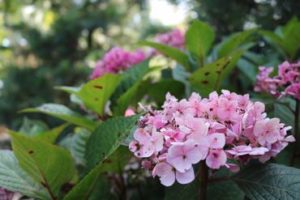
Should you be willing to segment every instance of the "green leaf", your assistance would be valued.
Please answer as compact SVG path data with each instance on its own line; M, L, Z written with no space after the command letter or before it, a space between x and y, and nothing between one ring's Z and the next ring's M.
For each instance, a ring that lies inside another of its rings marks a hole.
M232 181L226 181L222 182L218 182L210 184L209 183L207 194L207 199L220 200L244 200L244 196L245 196L242 190Z
M80 90L76 94L84 103L87 107L88 108L94 111L100 115L104 115L104 111L105 105L119 84L121 80L121 76L120 75L110 74L106 74L98 78L90 81L82 86Z
M47 131L39 133L36 137L36 138L41 139L44 141L52 143L54 143L59 135L70 125L68 124L63 124L59 126Z
M115 93L119 93L118 97L125 92L130 88L137 82L141 81L146 74L151 71L149 67L149 61L147 60L143 62L130 68L123 73L121 82L117 88Z
M24 132L19 132L21 131L16 132L11 130L9 130L9 133L14 133L18 134L25 135L39 139L43 140L43 141L51 143L54 143L59 135L69 124L63 124L50 130L45 131L41 132L38 132L33 135L30 135ZM23 131L25 130L23 129L22 129Z
M30 119L26 117L25 117L22 122L22 124L18 132L21 132L27 135L31 135L32 136L37 135L42 132L48 130L48 126L43 121Z
M115 152L101 163L100 163L93 169L76 185L74 187L66 196L63 200L84 199L89 199L97 185L99 184L99 179L102 183L103 178L102 173L105 172L118 172L118 174L128 162L128 161L131 157L131 154L129 152L127 147L121 146ZM97 195L106 195L107 191L101 191L102 190L104 190L103 187L100 191L98 188L97 189Z
M294 125L294 117L295 119L294 111L293 111L295 106L292 106L292 103L286 102L288 101L284 102L279 100L280 101L274 102L274 116L279 118L286 124L292 126Z
M94 188L97 183L97 181L100 177L101 173L101 165L98 165L88 173L78 184L74 186L70 192L65 196L64 200L86 199L88 199L91 194L92 193Z
M299 40L300 42L300 33L299 35L300 29L300 21L296 18L292 18L288 23L283 29L284 47L288 54L290 59L294 59L300 47Z
M248 30L246 31L235 33L231 35L227 38L223 40L219 47L218 52L219 57L222 57L230 55L233 51L239 49L240 46L245 43L250 36L256 31L254 30Z
M279 52L285 55L289 54L288 53L285 47L284 40L284 39L280 37L280 36L275 33L271 31L263 30L261 30L257 33L260 33L266 40L272 44L277 48Z
M118 148L123 140L125 140L132 128L136 125L139 115L136 115L131 117L118 117L112 118L100 124L91 136L88 141L86 153L87 163L88 169L91 169L97 165L97 164L102 162Z
M172 186L165 189L165 200L175 200L173 199L180 200L194 200L199 199L199 195L200 183L198 180L196 180L191 183L186 185L183 185L176 183Z
M131 105L132 106L138 102L140 98L142 98L143 95L140 94L139 91L142 86L144 82L142 81L138 81L140 82L137 82L123 94L120 97L117 101L117 106L115 106L114 110L114 114L120 115L124 115L125 110Z
M23 170L27 172L35 181L43 186L48 192L52 199L57 198L60 192L63 185L69 183L75 175L75 170L73 161L71 156L68 151L60 147L55 146L44 141L29 137L26 137L22 135L11 133L12 139L12 146L17 159L19 163Z
M50 197L47 192L41 185L37 183L23 171L19 165L17 160L14 155L13 152L7 150L3 150L1 151L0 152L0 187L2 187L6 189L11 191L18 192L29 197L31 197L39 199L50 199Z
M270 164L266 165L259 165L251 166L243 170L232 178L245 193L248 198L252 200L266 200L264 199L273 200L283 199L286 200L291 200L300 199L300 170L295 168L274 164Z
M87 146L87 142L91 134L90 132L82 128L76 128L75 131L74 135L72 137L70 147L70 151L72 155L75 159L77 164L86 165L86 161L85 156Z
M211 92L215 90L218 90L221 85L222 81L231 71L235 66L242 54L242 52L236 52L229 56L225 57L218 60L210 64L208 64L201 68L197 70L191 75L190 80L192 87L202 95L205 96L209 94Z
M149 61L145 61L145 62L139 64L125 71L122 76L122 80L112 97L113 100L112 107L114 115L123 115L125 110L131 104L133 104L140 99L134 100L139 95L136 95L138 89L143 82L143 79L145 75L149 72L153 70L154 68L150 69L148 65L149 65Z
M161 53L173 59L180 64L185 67L188 71L192 69L191 68L188 56L180 50L176 48L166 45L154 42L148 41L144 41L140 42L141 45L148 46L154 48Z
M185 45L188 51L190 51L193 57L201 63L199 64L203 64L204 62L205 57L211 47L213 43L215 38L215 34L213 29L207 24L203 22L195 20L196 21L193 21L187 32L185 36Z
M94 130L97 125L96 123L77 113L71 110L67 107L63 105L57 104L47 103L49 104L44 104L38 107L34 108L30 108L22 110L22 112L37 112L42 113L58 118L76 125L84 127L90 130Z
M183 83L170 79L164 79L166 80L162 80L156 83L150 83L145 91L148 96L154 99L155 102L159 105L163 104L163 103L165 100L166 93L169 92L178 98L183 98L184 94L184 91L185 87Z

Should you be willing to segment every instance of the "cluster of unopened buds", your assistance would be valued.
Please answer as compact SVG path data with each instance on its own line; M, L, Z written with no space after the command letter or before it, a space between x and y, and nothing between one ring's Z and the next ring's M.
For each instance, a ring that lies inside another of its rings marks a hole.
M125 51L124 49L118 47L114 47L116 48L113 48L104 55L103 59L102 59L97 62L93 72L92 71L91 79L94 79L99 77L107 73L111 73L115 74L125 70L133 66L142 62L146 59L146 56L144 52L140 50L138 50L134 52Z
M274 69L271 67L260 67L259 69L259 73L257 76L257 80L255 88L255 91L262 92L266 92L277 97L286 96L291 96L295 98L296 99L300 100L300 62L296 63L290 63L286 61L280 65L279 66L277 75L271 77L271 73L272 74Z
M238 171L241 165L246 164L249 160L254 159L264 162L275 156L287 146L289 142L293 142L295 140L293 136L287 136L287 131L292 127L287 127L277 118L267 118L264 104L260 102L253 102L249 100L249 95L239 95L225 90L219 95L215 92L211 93L208 98L201 98L198 94L194 93L187 99L178 100L173 96L169 94L166 95L166 100L162 107L162 110L156 110L148 109L146 114L140 118L137 129L134 133L134 140L130 143L129 148L142 162L143 167L151 171L153 176L158 176L162 184L166 186L170 186L176 181L182 184L186 184L192 182L195 177L193 165L203 161L211 169L217 169L225 167L234 172Z

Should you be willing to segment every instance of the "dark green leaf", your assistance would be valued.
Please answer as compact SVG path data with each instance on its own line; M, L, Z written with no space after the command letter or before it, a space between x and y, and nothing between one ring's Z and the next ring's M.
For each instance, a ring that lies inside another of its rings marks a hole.
M245 193L248 198L252 200L277 200L281 199L288 200L293 200L300 199L300 170L295 168L274 164L270 164L266 165L257 165L249 167L243 170L239 173L233 178L238 185Z
M67 194L64 200L83 199L88 199L96 189L96 196L102 196L104 195L107 199L107 194L110 198L111 197L111 193L110 195L104 188L98 189L100 188L96 188L99 183L99 180L102 184L104 180L104 178L102 175L103 172L120 172L128 162L131 156L129 152L127 147L121 146L115 151L115 152L101 163L100 163L85 176L70 192L71 193ZM107 186L106 184L105 187Z
M125 140L132 128L136 125L139 115L129 117L118 117L112 118L100 124L91 136L88 141L86 153L87 163L88 169L94 168L97 164L102 162L110 156L120 145L123 140Z

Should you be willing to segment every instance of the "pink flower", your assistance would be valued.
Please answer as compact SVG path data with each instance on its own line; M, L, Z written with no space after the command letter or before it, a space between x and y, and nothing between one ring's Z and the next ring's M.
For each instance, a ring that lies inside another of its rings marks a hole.
M128 117L131 116L135 115L135 111L131 108L127 108L124 114L124 116Z
M292 136L287 136L287 132L291 127L286 127L276 118L267 118L265 111L265 105L260 102L251 102L248 95L240 95L223 90L221 94L214 92L209 95L209 98L202 98L194 92L191 97L187 99L178 100L170 94L166 94L166 100L162 107L162 110L148 110L148 113L141 117L138 127L134 134L134 139L130 144L129 148L135 155L141 159L147 169L152 171L153 176L158 176L164 185L169 186L173 184L176 180L182 184L190 182L194 179L193 165L205 160L206 165L212 169L217 169L225 167L234 172L238 171L241 165L245 164L252 159L259 159L259 161L264 162L275 156L287 146L289 142L293 142L296 139Z
M275 143L278 139L281 139L280 130L281 127L279 119L275 118L271 119L267 119L261 120L255 123L254 130L253 129L254 134L256 137L259 144L263 145L267 144L271 144Z
M97 62L95 68L90 77L93 79L97 78L107 73L119 73L119 72L127 69L145 60L146 58L145 54L140 50L138 50L135 52L130 52L126 51L121 48L117 47L116 47L114 48L113 48L104 55L102 59Z
M208 135L208 139L210 148L216 149L220 149L224 147L225 145L225 135L221 133L216 133Z
M239 146L233 147L232 149L225 151L228 153L234 156L238 156L251 155L263 155L269 151L270 150L264 147L256 147L252 148L251 146L245 145L241 145Z
M272 77L270 77L271 72L272 74L273 68L260 67L260 71L258 75L257 76L257 81L255 87L255 91L271 93L270 94L276 97L291 96L299 100L300 100L300 62L294 63L290 63L286 61L279 65L278 74Z
M299 100L300 102L300 82L298 83L296 83L292 84L285 89L285 94L287 94L293 96L294 98Z
M155 41L159 43L165 44L176 48L182 49L184 48L185 40L184 33L179 30L180 29L175 29L171 31L166 33L160 34L155 37Z
M136 141L132 141L129 146L130 150L135 152L135 155L138 157L149 157L155 153L156 152L162 150L163 146L163 137L158 133L154 131L153 131L151 135L149 133L142 129L137 129L134 134L134 137Z
M202 148L193 141L189 140L183 143L176 143L171 146L168 151L167 158L167 162L171 164L178 171L182 173L191 168L193 164L197 163L201 160L202 160L206 157L207 151L203 151Z
M188 170L182 173L173 168L172 166L167 163L163 162L162 163L158 163L154 168L152 174L153 176L157 176L159 177L162 184L166 186L170 186L174 184L175 180L182 184L186 184L191 182L193 181L195 177L193 168L191 168Z
M206 159L206 165L211 168L214 169L218 169L226 164L227 158L226 154L223 150L217 149L219 150L213 149L215 150L210 150L208 155Z

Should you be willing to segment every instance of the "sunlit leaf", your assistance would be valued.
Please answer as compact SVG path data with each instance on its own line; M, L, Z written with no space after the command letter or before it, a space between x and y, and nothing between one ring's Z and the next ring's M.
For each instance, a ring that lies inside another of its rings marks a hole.
M13 133L11 133L12 139L12 146L17 159L19 163L23 170L31 176L35 181L43 186L48 192L52 199L57 198L61 191L61 187L65 184L69 183L75 175L75 170L73 161L71 155L66 150L62 148L37 139Z

